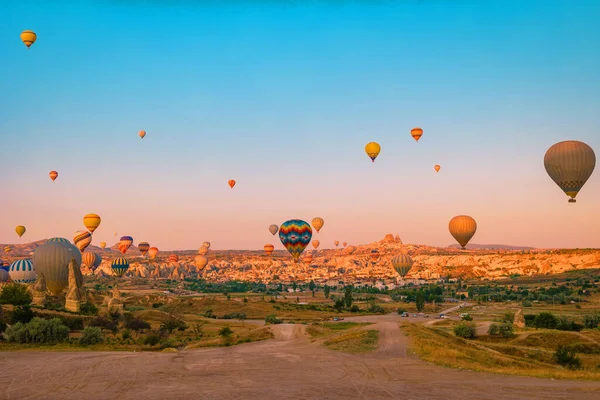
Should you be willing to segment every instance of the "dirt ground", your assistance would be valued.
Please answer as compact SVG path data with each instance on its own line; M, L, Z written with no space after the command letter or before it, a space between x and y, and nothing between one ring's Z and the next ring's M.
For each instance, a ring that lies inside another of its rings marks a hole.
M407 340L398 327L401 319L396 315L380 316L346 318L346 321L375 322L369 329L374 327L380 331L380 344L378 350L370 353L354 355L332 351L311 342L305 334L305 326L286 324L273 326L275 339L230 347L182 351L177 353L121 352L23 352L0 353L0 399L146 399L416 399L473 400L532 399L600 399L600 382L547 380L525 377L515 377L463 371L439 367L420 361L407 353Z

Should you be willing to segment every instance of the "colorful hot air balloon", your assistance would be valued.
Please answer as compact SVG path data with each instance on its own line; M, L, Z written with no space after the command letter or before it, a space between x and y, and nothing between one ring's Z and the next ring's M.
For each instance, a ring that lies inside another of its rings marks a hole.
M97 261L96 261L99 256L95 253L90 251L87 251L82 254L82 263L87 266L87 267L93 271L95 270Z
M32 261L27 259L14 261L11 265L8 272L11 280L18 283L30 283L36 281L36 273L33 267Z
M20 37L22 41L26 46L28 49L36 41L37 37L37 36L33 31L29 30L24 30L20 35Z
M4 247L4 252L6 253L10 253L12 249L11 247L7 245L7 246Z
M340 242L337 240L335 241L334 242L334 243L337 248Z
M84 225L88 230L91 233L93 233L101 223L101 219L99 215L95 214L88 214L83 217L83 221Z
M228 184L230 187L231 188L233 188L235 186L236 182L235 180L230 180L229 179Z
M138 244L138 248L140 252L141 252L144 257L146 253L147 253L150 247L149 243L145 242L141 242Z
M205 256L201 255L197 255L195 258L194 263L198 270L203 270L206 266L208 263L208 258Z
M133 243L133 238L130 236L122 236L118 245L119 252L120 251L124 255Z
M411 136L418 142L422 135L423 135L423 131L422 129L417 127L418 128L413 128L411 131Z
M100 245L101 249L105 249L106 245L107 245L106 242L101 242Z
M203 245L199 248L198 253L200 255L206 255L208 252L208 247L207 247Z
M324 220L320 217L316 217L312 219L312 225L316 230L318 233L324 224Z
M544 157L544 165L548 174L555 183L570 197L569 202L574 203L576 202L575 198L590 177L595 168L596 160L595 154L592 148L588 145L579 141L570 140L557 143L550 147L547 151Z
M379 259L380 255L379 251L376 249L372 250L371 249L370 257L373 262L375 262Z
M127 260L123 257L119 257L119 258L114 259L111 264L111 268L117 277L121 277L125 274L129 267L129 264Z
M319 247L320 243L320 241L318 240L313 240L312 243L312 247L313 245L314 249L317 249Z
M459 215L451 219L449 223L449 230L451 234L454 238L461 246L463 250L475 233L477 228L476 221L472 217L464 215Z
M148 251L148 255L149 255L151 259L155 259L156 255L158 254L159 250L157 247L151 247Z
M92 240L92 236L90 232L83 230L76 232L73 239L73 244L78 248L82 254L86 248L91 244Z
M267 256L272 254L274 250L274 246L271 244L265 244L264 246L264 250Z
M407 254L402 254L392 258L392 265L395 271L403 278L408 274L414 263L411 257Z
M15 230L16 232L19 237L22 237L26 230L25 226L20 225L15 228Z
M176 254L171 254L168 259L169 262L173 263L177 263L179 260L179 256Z
M269 226L269 230L272 235L275 235L278 231L279 227L277 225L273 224Z
M378 143L374 142L369 142L365 147L365 151L371 159L373 163L381 151L381 147Z
M210 249L211 245L211 243L206 241L202 243L202 246L207 247L205 248Z
M435 171L438 172L439 172L441 168L440 165L435 165L434 168Z
M140 130L138 134L142 139L146 136L146 132L144 130Z
M279 237L282 243L291 255L295 261L298 261L300 255L311 241L312 235L312 228L307 222L297 219L289 220L280 225L279 232Z
M34 252L32 261L34 269L38 275L43 274L45 279L48 290L55 296L59 295L68 283L68 266L73 258L79 266L83 260L80 251L66 239L62 238L52 238L43 245L38 247Z
M53 170L49 172L49 176L52 181L55 181L56 180L58 176L58 172Z

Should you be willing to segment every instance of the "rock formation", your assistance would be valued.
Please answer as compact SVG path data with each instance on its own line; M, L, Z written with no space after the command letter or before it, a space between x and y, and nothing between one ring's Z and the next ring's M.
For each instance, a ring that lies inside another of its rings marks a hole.
M113 289L112 297L109 301L108 304L108 311L110 312L115 311L122 312L123 310L123 302L121 299L120 292L116 284Z
M68 286L66 298L65 309L75 312L79 312L82 298L81 295L81 289L77 276L77 270L79 270L79 267L75 259L71 259L68 267L69 271L68 280Z
M514 314L513 325L514 325L519 328L525 328L525 321L524 316L521 309L520 309Z
M47 301L47 297L46 292L47 290L45 277L43 273L40 273L37 280L33 286L33 297L32 304L40 306L45 306Z

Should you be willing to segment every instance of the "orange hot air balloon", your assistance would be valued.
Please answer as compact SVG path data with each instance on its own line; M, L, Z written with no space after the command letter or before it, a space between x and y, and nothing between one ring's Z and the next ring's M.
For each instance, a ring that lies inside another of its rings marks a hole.
M33 31L29 30L24 30L20 35L20 37L22 41L27 47L28 48L36 41L37 37L37 36Z
M267 256L272 254L274 250L274 246L271 244L268 244L264 245L264 250Z
M58 176L58 172L56 171L50 171L49 174L51 180L54 181L55 181Z
M157 247L151 247L148 251L148 253L151 259L155 259L156 255L158 254L159 250Z
M146 136L146 132L144 130L140 130L138 134L142 139Z
M232 188L235 186L236 182L236 181L232 179L233 180L229 180L228 183L231 189Z
M413 128L411 131L411 136L418 142L421 137L423 134L423 129L416 127L418 128Z
M435 165L434 168L436 172L439 172L441 168L440 165Z
M347 242L343 242L343 246L346 247L347 246Z

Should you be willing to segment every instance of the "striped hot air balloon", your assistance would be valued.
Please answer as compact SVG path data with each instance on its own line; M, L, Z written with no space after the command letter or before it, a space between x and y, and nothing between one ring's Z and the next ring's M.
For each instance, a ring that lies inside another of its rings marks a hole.
M60 237L57 237L49 239L46 243L71 243L68 239Z
M101 263L101 257L95 253L90 251L87 251L82 254L82 263L87 266L87 267L93 271L99 266L98 260L99 258Z
M73 242L77 248L79 248L80 252L83 253L87 247L91 244L92 240L92 236L90 232L83 230L76 232L73 239Z
M150 248L150 247L149 243L145 242L141 242L138 244L138 248L140 252L141 252L144 257L146 253L147 253Z
M416 127L418 128L413 128L411 131L411 136L418 142L421 137L423 134L423 129Z
M35 281L37 277L36 273L34 269L32 261L28 259L24 259L15 261L11 264L8 272L11 280L18 283L30 283Z
M379 251L376 249L372 250L371 249L370 257L373 262L375 262L379 259L380 255Z
M177 263L179 260L179 256L176 254L171 254L168 259L169 262L172 263Z
M303 255L302 261L307 264L308 264L312 263L313 259L313 255L310 253Z
M408 274L414 263L410 255L406 254L402 254L395 257L391 260L394 270L403 278Z
M125 274L129 267L129 262L123 257L118 257L112 261L111 266L112 271L114 272L117 277L121 277Z
M267 256L272 254L274 250L274 246L271 244L265 244L264 246L264 250Z
M9 253L10 253L12 249L11 247L7 245L7 246L4 247L4 252L8 254Z
M133 238L130 236L122 236L119 243L118 247L119 251L124 255L133 243Z
M95 214L88 214L84 216L83 220L84 226L88 229L90 233L92 233L97 229L101 222L101 219L99 215Z
M312 237L312 228L307 222L299 219L292 219L294 220L289 220L280 225L279 233L279 237L282 243L291 255L294 260L297 262L301 254L310 242Z
M57 178L58 176L58 172L53 170L54 171L50 171L49 174L50 179L54 182Z

